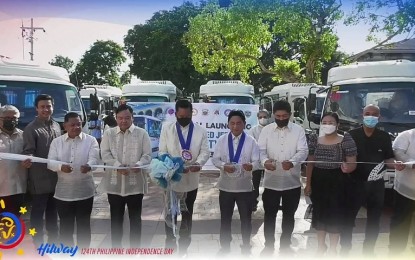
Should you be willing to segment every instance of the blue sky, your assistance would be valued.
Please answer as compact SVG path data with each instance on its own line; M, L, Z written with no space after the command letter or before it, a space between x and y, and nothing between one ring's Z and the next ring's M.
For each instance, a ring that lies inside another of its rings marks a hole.
M181 0L105 0L1 0L1 10L13 18L32 17L55 17L79 19L98 21L128 25L132 25L142 23L151 17L153 13L162 10L168 10L175 6L180 5L185 1ZM191 2L198 3L198 1L189 1Z
M30 18L34 18L35 26L45 27L46 33L36 31L35 48L35 57L42 62L48 62L57 54L67 56L76 62L95 40L113 40L123 45L123 38L133 25L142 23L151 18L154 13L161 10L170 10L175 6L181 5L185 0L0 0L0 34L5 41L0 41L0 54L14 58L27 58L30 46L22 37L20 28L22 21L26 27L30 24ZM364 41L369 28L363 24L352 27L346 27L340 21L334 29L339 37L340 50L350 54L366 50L375 44ZM343 0L343 8L347 13L351 8L348 0ZM198 3L200 0L192 0L189 2Z

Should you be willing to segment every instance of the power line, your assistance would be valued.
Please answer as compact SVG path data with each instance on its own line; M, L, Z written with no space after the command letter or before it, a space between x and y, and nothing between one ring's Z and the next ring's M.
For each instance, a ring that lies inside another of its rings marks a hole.
M23 21L22 24L21 28L22 32L22 37L27 37L27 39L31 45L31 50L29 53L31 57L32 62L33 61L34 51L34 32L37 30L43 30L43 32L46 32L44 28L42 27L34 27L33 24L33 18L31 18L31 25L32 26L28 27L23 26ZM29 30L29 32L26 32L26 30Z

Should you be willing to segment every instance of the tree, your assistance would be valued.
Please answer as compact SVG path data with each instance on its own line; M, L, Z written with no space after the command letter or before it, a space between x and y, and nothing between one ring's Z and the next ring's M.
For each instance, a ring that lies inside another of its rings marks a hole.
M122 63L126 61L126 59L124 55L122 46L112 41L102 41L98 40L93 44L89 50L87 50L77 65L76 70L78 81L84 84L90 84L101 85L106 84L114 86L119 86L121 85L119 73L119 68Z
M319 73L323 61L328 60L337 47L337 39L332 30L335 22L342 18L341 3L335 0L235 0L226 8L221 8L214 2L210 2L199 15L191 19L189 32L185 34L185 41L191 52L193 64L198 71L205 74L215 72L231 77L239 77L244 80L248 80L250 74L267 73L273 75L275 80L279 82L290 82L304 80L308 82L319 82ZM263 53L264 46L269 46L275 39L279 39L278 44L282 51L294 51L294 55L290 59L274 57L273 66L265 66L261 60ZM305 78L301 75L305 70Z
M207 77L196 71L191 62L191 57L189 49L185 46L182 40L183 35L189 29L189 19L198 15L201 11L203 3L199 6L189 2L185 2L180 7L175 7L169 11L160 11L155 13L145 24L135 25L133 29L129 30L124 40L125 48L126 53L134 60L130 67L130 73L144 80L171 80L175 85L184 90L184 93L188 95L191 93L198 92L200 85L206 83Z
M121 85L124 85L130 83L131 79L131 74L129 70L127 71L126 71L121 75L120 80Z
M67 73L72 73L74 64L74 61L67 57L65 57L61 55L55 55L54 59L53 59L48 63L55 66L58 66L64 68L69 72Z
M371 49L376 48L388 42L397 36L407 33L407 38L412 38L415 34L415 1L411 0L353 0L354 8L351 14L347 18L345 22L346 25L355 25L361 22L370 25L369 33L366 37L367 41L371 41L375 44ZM355 55L355 59L359 58Z

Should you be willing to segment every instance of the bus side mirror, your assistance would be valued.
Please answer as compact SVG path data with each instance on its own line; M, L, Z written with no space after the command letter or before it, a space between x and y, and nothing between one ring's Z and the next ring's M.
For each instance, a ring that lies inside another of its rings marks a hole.
M320 123L320 119L321 115L320 114L310 113L308 116L308 121L312 122L317 125L321 124Z
M100 106L100 103L98 98L96 94L90 94L90 109L93 110L98 110Z
M337 112L339 109L339 104L337 102L334 102L330 103L330 108L332 112Z
M317 97L315 93L310 93L308 96L307 105L307 109L308 111L312 111L316 109Z

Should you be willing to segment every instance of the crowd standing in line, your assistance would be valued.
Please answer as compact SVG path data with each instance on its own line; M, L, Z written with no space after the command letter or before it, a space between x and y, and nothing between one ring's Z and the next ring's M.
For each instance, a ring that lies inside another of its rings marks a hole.
M383 204L383 179L380 173L387 167L396 169L394 207L390 227L390 256L397 255L407 247L412 216L415 211L415 129L402 132L392 144L387 134L376 127L381 115L378 106L368 105L363 110L363 126L342 135L338 134L339 118L335 112L323 115L321 122L321 136L311 135L307 144L304 129L290 122L291 110L290 103L277 100L272 111L276 122L267 125L268 114L263 111L258 112L259 126L250 132L253 136L245 134L245 114L241 111L231 111L228 117L229 132L219 138L212 160L221 173L218 182L221 217L220 236L221 254L230 252L232 213L236 202L241 219L242 243L242 253L250 255L251 215L257 206L256 179L254 172L261 167L265 168L263 202L265 213L264 219L265 253L274 252L275 240L275 217L280 208L283 213L280 252L289 252L294 224L294 215L297 210L301 193L300 166L308 158L306 171L307 181L304 193L311 196L313 207L312 225L317 231L318 244L317 255L329 254L336 256L340 237L341 253L347 255L351 247L351 236L356 214L362 205L367 205L368 213L363 253L372 256L379 231L379 221ZM38 234L33 238L36 246L44 242L44 216L49 243L60 242L75 244L73 237L75 222L77 226L77 245L88 247L91 240L90 220L94 191L91 166L99 162L99 149L97 139L81 132L82 124L79 114L70 112L65 116L64 127L67 133L61 136L60 126L52 119L54 100L50 95L38 95L35 100L37 116L23 131L16 128L20 110L8 104L0 108L0 152L22 154L65 162L61 164L51 162L47 164L35 163L28 159L20 163L10 160L0 160L0 197L10 206L7 210L19 215L18 208L23 204L26 187L32 196L30 227L35 228ZM107 165L115 168L106 168L104 178L97 189L108 194L111 217L111 239L113 247L122 247L124 210L127 205L130 219L130 247L141 247L141 215L143 196L147 193L148 185L146 167L150 164L152 152L148 132L133 125L133 109L123 103L115 111L117 125L104 131L101 146L102 161ZM191 240L193 206L197 195L200 170L209 158L209 153L206 130L192 122L192 104L186 100L178 100L176 104L176 122L164 124L160 138L160 153L183 158L186 166L183 177L173 188L185 201L187 209L182 212L179 245L179 253L185 257ZM166 247L177 248L176 240L170 227L166 225ZM412 234L413 249L415 252L415 234ZM60 238L58 226L58 213L60 218ZM329 238L329 248L326 244L327 233Z

